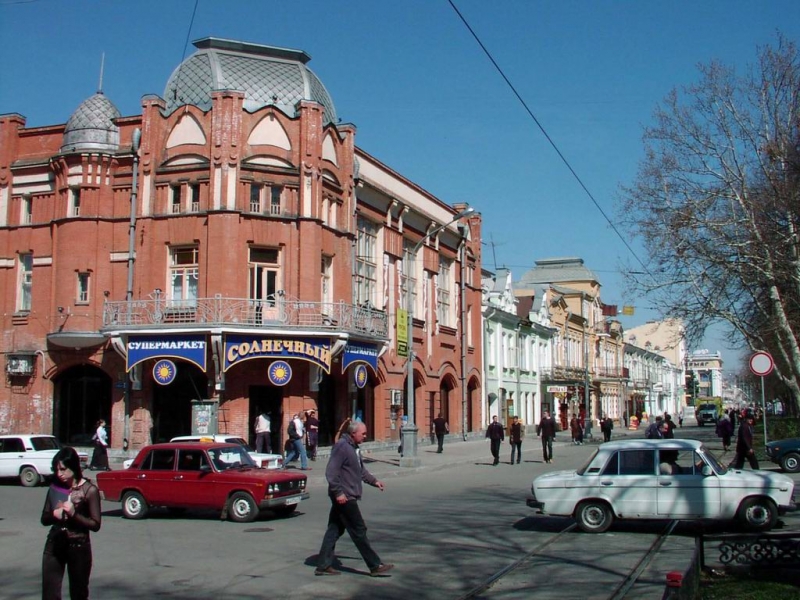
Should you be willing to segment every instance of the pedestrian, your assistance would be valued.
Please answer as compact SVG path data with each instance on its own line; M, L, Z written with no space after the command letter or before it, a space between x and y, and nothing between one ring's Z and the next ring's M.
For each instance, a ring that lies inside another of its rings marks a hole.
M553 460L553 444L556 434L556 425L555 421L551 416L549 411L544 411L543 416L537 427L537 433L541 438L543 456L544 462L550 464Z
M256 439L255 444L257 453L272 453L271 440L271 419L268 413L262 410L256 418L254 426L256 435Z
M295 460L299 457L301 460L301 470L312 470L308 465L308 458L303 440L305 432L303 423L299 416L299 414L295 413L287 428L288 442L291 446L288 451L285 458L283 468L285 469L289 463Z
M521 459L521 447L524 436L524 428L517 416L512 417L512 423L509 429L509 440L511 448L510 464L513 466L516 453L516 463L520 465Z
M312 461L316 461L317 455L319 435L319 421L316 417L316 410L312 408L306 414L305 427L307 439L308 451L308 456Z
M398 432L399 440L398 452L402 458L403 456L403 439L404 417L404 412L402 408L399 408L396 414L396 420Z
M663 418L660 414L654 422L649 424L645 432L645 437L648 439L662 439L664 436L664 430L665 430Z
M570 422L570 431L571 429L572 440L575 445L583 445L583 429L580 420L574 412L572 418Z
M670 414L665 413L664 420L664 433L663 435L664 439L674 439L674 430L676 427L674 423Z
M41 516L41 524L50 527L44 549L42 563L42 600L59 600L62 596L62 584L66 567L69 578L69 593L72 600L89 599L89 582L92 565L92 553L90 541L90 531L97 532L101 526L100 496L97 487L89 480L83 477L77 452L71 447L63 447L52 458L52 470L55 476L47 495Z
M624 426L627 430L628 426L628 412L626 409L623 414L623 420Z
M715 434L722 439L723 451L727 452L731 443L731 439L734 432L734 429L730 419L728 411L726 410L717 422Z
M443 445L445 434L449 434L449 425L444 418L442 413L439 412L437 418L433 419L432 426L432 430L436 437L438 445L437 453L443 453Z
M736 469L742 469L746 457L752 469L759 470L759 464L755 455L753 443L754 427L755 418L752 412L748 411L740 421L737 438L736 449L736 453L733 461L731 462L730 467Z
M94 444L94 448L91 461L89 466L89 470L110 471L107 451L108 443L108 435L105 427L106 423L102 418L96 422L96 430L92 438Z
M611 439L611 434L613 427L613 421L608 415L602 419L600 424L604 439L604 442L609 442Z
M487 428L485 437L490 439L490 447L493 458L493 465L495 466L499 464L499 452L500 446L504 438L504 430L502 425L498 422L498 418L495 414L492 418L492 423Z
M332 448L326 471L326 476L331 506L327 527L319 553L315 576L339 575L340 571L333 568L335 546L338 540L346 530L367 565L371 576L378 577L385 577L387 572L393 568L393 564L383 563L372 547L367 537L367 528L360 511L358 503L362 495L362 481L384 492L384 483L376 478L365 468L360 454L359 445L366 439L367 429L365 423L358 421L350 421L346 431Z
M684 412L683 408L681 408L678 414L678 424L682 429L684 417Z

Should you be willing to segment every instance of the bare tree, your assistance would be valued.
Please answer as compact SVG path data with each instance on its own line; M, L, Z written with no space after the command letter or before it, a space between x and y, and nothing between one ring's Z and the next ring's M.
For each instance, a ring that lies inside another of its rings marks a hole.
M758 63L742 75L716 61L699 67L701 78L695 85L672 91L654 113L654 125L644 130L645 155L633 184L622 188L620 219L630 233L645 242L647 272L629 270L628 278L633 292L646 294L664 315L683 319L690 341L700 339L707 326L715 322L725 323L730 343L744 343L751 349L768 349L776 359L776 374L792 393L795 413L800 393L800 254L798 230L800 226L800 60L796 46L779 34L777 46L758 49Z

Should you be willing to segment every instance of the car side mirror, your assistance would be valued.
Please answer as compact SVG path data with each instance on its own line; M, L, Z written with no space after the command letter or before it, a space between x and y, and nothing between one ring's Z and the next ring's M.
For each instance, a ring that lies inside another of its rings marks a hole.
M200 466L200 471L203 473L210 473L212 470L210 466L206 464L204 464Z
M710 466L706 465L705 464L702 468L701 472L703 476L710 476L714 473Z

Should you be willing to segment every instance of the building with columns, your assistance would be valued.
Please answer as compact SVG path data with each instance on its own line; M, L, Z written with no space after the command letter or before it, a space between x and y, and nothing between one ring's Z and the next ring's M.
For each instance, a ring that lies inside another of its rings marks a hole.
M141 114L124 117L101 91L77 107L66 124L30 127L21 113L0 114L0 301L2 305L5 386L0 391L0 431L53 432L66 443L86 443L100 417L109 421L112 449L133 448L181 434L218 431L250 438L256 413L271 412L276 451L292 415L316 407L321 423L321 443L330 443L340 423L351 415L364 421L373 440L397 437L399 409L408 407L405 348L412 347L416 421L424 433L437 412L444 412L454 433L481 427L481 218L474 212L459 218L468 206L447 204L356 146L356 126L340 121L326 88L308 66L306 52L207 37L194 43L196 51L175 68L162 96L144 95ZM414 318L409 332L401 310L411 303Z

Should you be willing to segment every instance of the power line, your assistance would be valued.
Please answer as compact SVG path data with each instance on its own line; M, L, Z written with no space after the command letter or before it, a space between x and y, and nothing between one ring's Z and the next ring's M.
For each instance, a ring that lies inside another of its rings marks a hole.
M578 183L631 254L652 278L654 276L621 234L616 225L608 216L576 172L516 89L492 55L455 5L453 0L447 0L451 6L493 65L539 129Z

